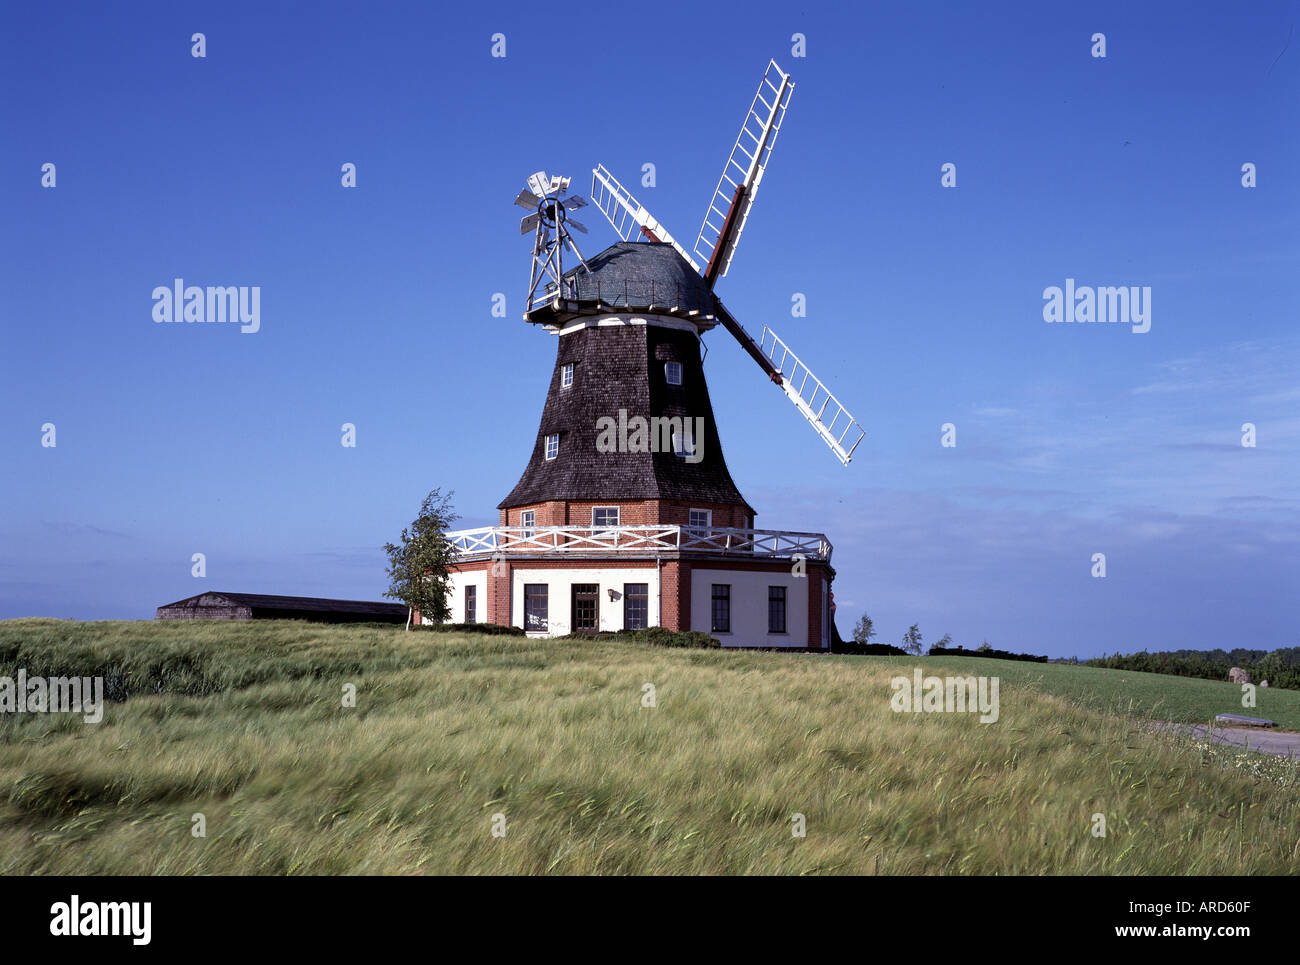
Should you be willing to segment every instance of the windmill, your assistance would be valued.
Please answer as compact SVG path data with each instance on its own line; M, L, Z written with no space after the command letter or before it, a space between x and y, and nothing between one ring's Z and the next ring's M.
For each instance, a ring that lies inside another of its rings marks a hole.
M728 272L782 124L795 84L773 59L768 65L712 196L691 253L599 163L593 170L592 199L624 243L639 238L671 245L695 274L700 275L710 294L714 316L731 333L765 373L781 389L845 466L866 432L845 407L766 324L756 342L713 292L717 280Z
M531 451L517 483L497 505L499 525L446 534L459 551L448 598L467 623L480 619L522 628L531 635L658 627L709 632L724 645L829 651L834 634L832 545L824 534L763 527L728 469L704 371L703 335L720 325L728 329L846 465L865 432L813 373L768 328L756 342L723 305L713 286L729 270L788 104L792 82L773 62L769 67L724 168L692 251L688 250L600 164L594 169L591 200L614 226L620 240L587 258L578 251L568 231L586 231L569 214L587 203L567 194L569 179L536 173L515 202L529 210L520 232L535 232L525 321L555 335L555 357ZM582 262L565 271L560 261L569 250Z
M562 258L564 250L572 250L586 269L586 262L569 232L570 227L586 235L588 229L570 216L570 212L585 207L587 202L577 194L565 198L571 181L569 177L556 175L548 177L544 170L528 176L526 189L520 192L513 203L534 212L522 218L520 227L521 235L535 232L527 305L530 311L550 303L561 296L564 276ZM544 281L545 285L539 297L538 288Z

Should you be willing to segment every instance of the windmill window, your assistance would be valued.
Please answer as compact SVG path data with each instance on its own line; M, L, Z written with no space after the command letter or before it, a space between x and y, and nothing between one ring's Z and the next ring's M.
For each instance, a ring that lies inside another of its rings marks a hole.
M553 434L545 436L545 460L553 460L557 458L559 449L559 434Z
M669 385L682 385L682 364L679 362L674 362L670 361L665 363L666 380Z
M469 624L477 622L476 617L476 592L477 588L474 586L465 586L465 606L464 623Z
M595 507L592 511L592 528L607 527L617 527L619 523L619 507ZM596 532L596 536L612 535L608 530Z
M730 633L730 585L713 584L712 589L711 610L712 620L711 624L712 632Z
M521 512L520 524L523 531L522 536L528 540L534 536L535 518L535 511L531 510Z
M624 628L632 630L645 629L648 625L648 583L630 583L624 585Z
M561 369L561 387L566 388L572 386L574 378L574 366L571 362L563 365Z
M672 441L674 453L680 457L690 457L695 455L695 443L692 435L688 433L684 434L675 431L672 435Z
M524 588L524 623L526 631L548 631L548 592L549 588L547 584L526 584Z
M786 586L769 586L768 611L770 633L786 633Z
M711 518L712 514L711 510L703 509L690 509L688 531L691 537L699 539L708 536L712 526Z

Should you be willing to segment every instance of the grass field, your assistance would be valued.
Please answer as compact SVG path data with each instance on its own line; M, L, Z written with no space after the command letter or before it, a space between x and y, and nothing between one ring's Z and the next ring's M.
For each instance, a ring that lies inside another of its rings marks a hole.
M1025 686L1045 694L1066 698L1089 709L1104 713L1191 723L1207 723L1222 712L1272 719L1280 729L1300 731L1300 692L1275 688L1256 688L1256 707L1249 709L1242 706L1242 690L1239 684L1142 672L1122 671L1067 664L1048 664L947 656L931 658L889 657L832 657L833 660L873 660L875 665L891 667L894 675L907 675L919 664L929 673L998 675L1005 685Z
M1223 762L1201 747L1143 731L1133 716L1199 720L1239 706L1238 689L1210 682L1079 667L958 658L834 657L664 649L625 643L473 637L290 623L77 623L27 620L0 622L0 675L100 674L118 697L97 726L66 714L0 716L0 873L649 873L1290 874L1300 862L1300 790L1294 765L1281 762L1264 777ZM983 726L972 715L892 713L888 680L919 665L929 674L987 674L1001 677L1000 720ZM1257 711L1294 727L1299 694L1265 691ZM341 706L345 683L357 686L357 707ZM791 835L794 813L806 815L807 837ZM641 707L645 683L655 684L657 707ZM196 812L206 819L206 838L190 833ZM494 815L505 815L505 837L492 837ZM1106 837L1091 834L1097 813L1105 815Z

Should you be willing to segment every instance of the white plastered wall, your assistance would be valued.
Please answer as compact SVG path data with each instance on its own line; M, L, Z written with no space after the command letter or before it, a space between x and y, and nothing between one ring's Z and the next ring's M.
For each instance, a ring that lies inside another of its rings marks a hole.
M765 647L808 647L808 577L798 578L788 572L774 572L706 569L691 569L691 628L708 633L718 638L724 647L760 646ZM712 584L731 584L731 633L713 633L710 629L712 621ZM769 633L768 628L768 586L786 586L786 633Z
M454 571L449 573L451 588L449 594L450 616L448 623L465 623L465 587L472 586L476 588L476 603L475 622L486 622L486 570ZM422 623L433 622L426 618L422 618Z
M530 632L529 636L554 636L571 632L572 584L598 584L599 630L615 631L623 628L624 606L623 595L625 583L647 583L648 601L647 619L650 626L660 625L658 569L652 565L647 568L588 569L584 568L527 570L516 568L513 572L511 610L511 624L524 627L524 584L544 584L548 586L548 630L544 633ZM617 593L617 599L611 601L609 595L611 589Z

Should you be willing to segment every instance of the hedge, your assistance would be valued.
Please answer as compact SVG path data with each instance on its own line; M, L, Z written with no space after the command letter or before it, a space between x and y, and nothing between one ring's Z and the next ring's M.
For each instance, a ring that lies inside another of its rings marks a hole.
M885 644L858 644L851 642L841 641L839 645L833 647L832 653L855 655L906 655L906 651L896 646Z
M651 627L640 630L627 630L591 632L573 632L558 639L576 640L589 639L627 641L669 647L706 649L721 648L721 643L718 639L700 631L684 631L680 632L661 627Z
M1046 663L1048 659L1047 655L1040 656L1015 653L993 649L981 650L969 650L962 648L948 648L933 646L928 651L928 656L955 656L991 658L1009 660Z
M422 630L443 633L464 633L486 635L499 635L526 636L526 632L523 628L487 623L445 623L441 624L428 624L417 628Z

